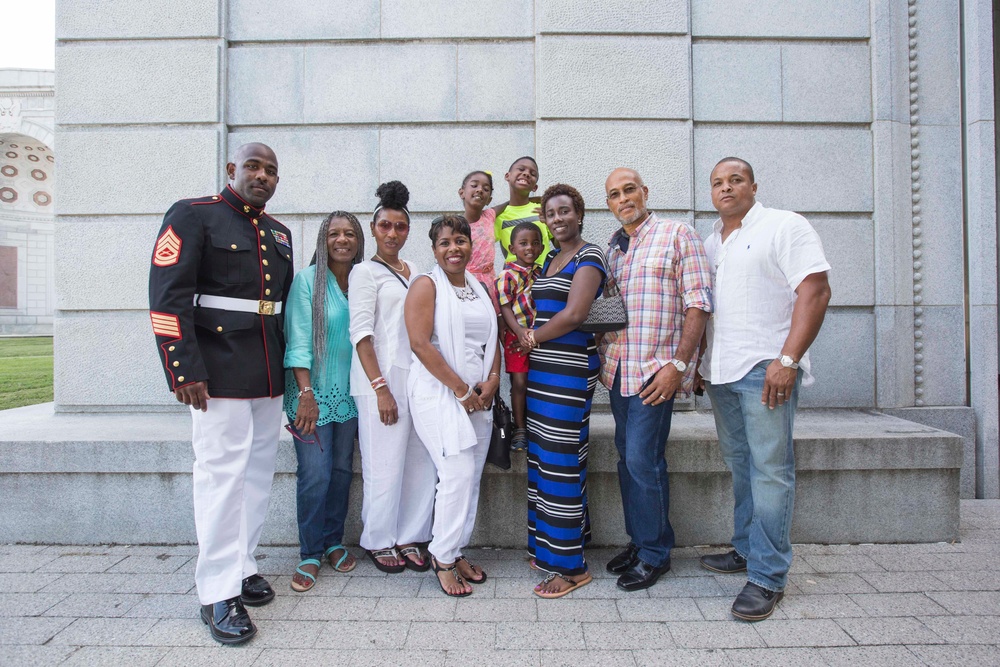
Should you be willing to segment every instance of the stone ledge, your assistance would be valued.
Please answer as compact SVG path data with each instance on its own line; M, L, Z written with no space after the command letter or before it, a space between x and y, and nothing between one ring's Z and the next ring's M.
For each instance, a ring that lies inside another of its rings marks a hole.
M0 542L105 543L192 543L190 420L185 414L54 414L52 403L1 412L4 428L0 436L0 474L6 498L0 514ZM962 458L961 436L872 411L801 410L796 421L797 497L792 539L797 542L929 542L955 539L958 535L959 474ZM712 416L706 412L676 413L667 452L671 487L671 517L679 545L726 543L731 530L732 484L720 456ZM516 454L512 471L502 471L487 465L474 544L513 547L525 544L525 457ZM591 424L591 454L588 486L595 545L625 543L613 437L613 419L609 413L594 413ZM263 544L296 543L294 455L289 436L284 433ZM346 540L354 543L360 531L361 481L357 456Z

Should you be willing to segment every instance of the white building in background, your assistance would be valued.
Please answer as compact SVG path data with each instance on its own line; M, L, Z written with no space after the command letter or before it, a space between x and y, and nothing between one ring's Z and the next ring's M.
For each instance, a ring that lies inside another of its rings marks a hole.
M52 334L55 302L54 245L54 199L55 163L54 142L55 104L54 90L55 72L42 70L0 69L0 335L37 334Z

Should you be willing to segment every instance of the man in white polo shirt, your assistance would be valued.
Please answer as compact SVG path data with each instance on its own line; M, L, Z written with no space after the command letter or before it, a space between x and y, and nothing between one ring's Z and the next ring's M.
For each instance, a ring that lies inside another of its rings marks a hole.
M758 621L769 617L782 596L792 558L790 532L794 498L795 470L792 434L799 388L812 382L807 351L820 329L831 294L827 276L829 268L819 237L805 218L793 212L766 208L755 201L757 187L751 166L743 159L729 157L718 162L711 175L712 204L721 214L704 246L714 275L715 311L706 328L707 345L698 369L712 402L723 457L732 474L735 501L732 552L701 557L703 567L721 573L747 572L748 581L733 603L732 615L745 621Z

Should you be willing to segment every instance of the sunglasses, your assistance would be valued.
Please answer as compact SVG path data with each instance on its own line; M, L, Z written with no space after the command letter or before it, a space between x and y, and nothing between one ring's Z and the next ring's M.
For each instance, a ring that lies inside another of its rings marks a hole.
M398 233L403 233L409 230L409 224L405 222L399 222L393 223L387 220L381 220L374 225L381 233L388 233L394 229Z

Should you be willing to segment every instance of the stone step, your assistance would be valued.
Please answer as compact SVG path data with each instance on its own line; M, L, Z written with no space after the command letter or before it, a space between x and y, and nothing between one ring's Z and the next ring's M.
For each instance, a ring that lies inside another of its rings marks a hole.
M191 543L195 539L192 515L190 421L185 413L76 414L54 413L52 403L0 412L0 486L5 500L0 506L0 542L81 544ZM799 410L795 430L797 492L792 531L792 541L822 543L929 542L957 540L962 437L874 411L838 410ZM670 516L679 545L727 543L731 533L732 492L730 477L720 456L712 415L708 412L681 412L674 415L667 451L671 490ZM474 545L523 547L526 533L526 472L524 455L517 453L510 472L486 466ZM611 414L599 411L592 415L588 489L594 545L612 545L625 543ZM283 431L272 500L262 542L266 544L296 544L294 452L289 435ZM360 531L361 481L357 456L346 541L355 544Z

